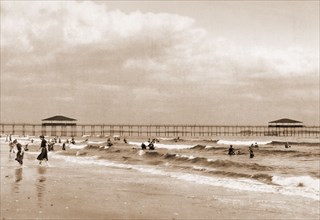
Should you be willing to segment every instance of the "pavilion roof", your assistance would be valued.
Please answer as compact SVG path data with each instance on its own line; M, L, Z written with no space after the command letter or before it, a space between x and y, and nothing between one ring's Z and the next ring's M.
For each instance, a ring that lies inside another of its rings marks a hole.
M282 118L284 119L281 119L269 122L270 123L302 123L302 122L290 119L286 118Z
M51 118L42 119L42 121L76 121L76 119L71 118L59 115L55 115L57 116L49 117Z

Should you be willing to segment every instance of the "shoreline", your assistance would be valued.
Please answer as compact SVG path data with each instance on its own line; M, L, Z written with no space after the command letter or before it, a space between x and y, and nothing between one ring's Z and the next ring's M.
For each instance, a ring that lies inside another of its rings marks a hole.
M49 166L39 166L35 159L36 155L25 153L24 166L20 168L18 164L14 159L9 157L9 153L1 149L1 219L113 219L301 219L319 219L319 201L311 200L297 196L287 196L279 194L237 190L189 182L166 176L161 176L153 174L143 173L130 169L115 168L93 165L82 165L70 163L49 157Z

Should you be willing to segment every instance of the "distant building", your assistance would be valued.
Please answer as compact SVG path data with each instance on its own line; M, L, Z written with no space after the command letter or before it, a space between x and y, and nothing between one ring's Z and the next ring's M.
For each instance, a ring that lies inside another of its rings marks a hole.
M52 126L52 125L59 126L75 126L76 124L76 119L71 118L59 115L58 115L56 116L55 116L48 118L42 120L42 125L45 126L49 125Z
M294 120L285 118L281 119L269 122L268 125L268 127L303 127L303 123L299 121Z

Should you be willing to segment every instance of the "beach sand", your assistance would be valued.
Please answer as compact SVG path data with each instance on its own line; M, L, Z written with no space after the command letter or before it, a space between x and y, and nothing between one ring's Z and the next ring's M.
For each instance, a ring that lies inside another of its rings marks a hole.
M279 194L235 190L188 182L170 177L138 172L137 170L116 168L92 165L86 165L67 163L62 160L50 158L49 153L49 166L44 165L39 166L35 154L26 153L23 168L14 159L14 155L9 155L6 146L1 146L1 219L319 219L319 201L296 196L286 196Z

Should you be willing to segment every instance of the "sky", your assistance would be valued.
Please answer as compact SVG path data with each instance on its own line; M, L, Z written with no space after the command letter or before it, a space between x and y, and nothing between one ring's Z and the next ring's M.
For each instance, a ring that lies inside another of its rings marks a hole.
M2 123L41 123L41 120L58 114L77 119L78 123L147 124L249 125L267 125L268 122L282 118L289 118L301 121L306 125L319 125L320 118L319 57L319 1L74 1L1 1L1 95L0 118Z

